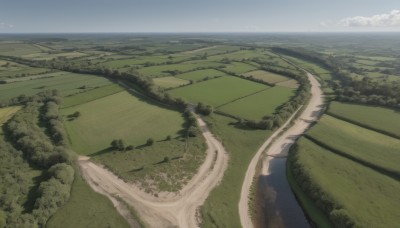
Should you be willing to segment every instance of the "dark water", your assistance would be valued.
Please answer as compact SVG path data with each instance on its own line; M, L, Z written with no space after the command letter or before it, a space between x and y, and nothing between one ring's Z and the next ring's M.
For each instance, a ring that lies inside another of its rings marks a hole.
M286 158L275 158L271 160L270 167L270 175L266 176L260 176L259 183L259 198L262 200L261 207L263 213L260 219L260 226L271 228L277 227L298 228L305 228L310 226L303 212L290 188L286 178Z

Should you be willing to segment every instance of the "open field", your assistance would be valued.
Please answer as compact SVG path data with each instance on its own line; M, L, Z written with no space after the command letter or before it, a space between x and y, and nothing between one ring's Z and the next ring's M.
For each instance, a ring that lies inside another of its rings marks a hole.
M68 202L62 207L51 217L46 226L48 228L74 228L97 227L102 228L115 227L128 228L129 225L120 214L118 214L110 200L106 197L93 191L78 173L75 178L71 191L71 196Z
M172 76L171 75L195 70L199 68L215 68L221 66L223 66L223 64L215 62L207 61L190 61L192 62L187 62L180 64L173 64L156 66L146 67L141 68L137 70L140 73L145 76L152 77ZM172 73L170 72L176 72L174 73L170 74Z
M169 95L170 94L175 97L182 97L186 99L191 102L202 102L216 107L238 98L260 91L264 89L269 88L267 86L235 77L231 76L224 76L217 78L202 82L196 83L192 85L179 88L169 91Z
M189 81L175 77L171 76L167 77L153 78L153 80L154 84L160 87L165 88L173 88L188 84L189 84Z
M296 89L299 87L299 83L296 80L292 79L293 80L289 80L277 83L276 85L278 86L285 87L289 88Z
M400 112L395 110L381 107L377 107L362 105L343 103L336 102L332 102L329 108L328 113L338 117L343 118L352 122L369 128L374 129L392 134L400 138Z
M0 43L0 51L1 55L12 56L21 56L34 53L40 53L41 51L41 49L31 44L24 43L18 42L14 42L16 43Z
M132 145L137 146L145 144L147 139L151 137L156 141L165 139L169 135L175 138L183 126L184 120L180 113L174 111L159 107L154 104L123 91L106 97L68 108L62 109L62 114L66 116L78 111L82 114L80 117L74 120L64 122L71 141L72 146L76 152L86 155L107 150L110 146L111 141L115 139L123 139L127 145Z
M233 62L229 64L224 68L223 69L229 72L235 73L237 74L241 74L257 69L257 67L246 63L237 62Z
M64 98L62 107L65 108L81 104L105 97L122 91L123 90L125 90L120 86L116 84L110 84L104 86L87 91L83 93L73 94L75 95L68 96Z
M79 74L64 72L56 72L52 73L46 74L46 78L43 78L32 80L18 82L0 85L0 95L1 99L6 100L24 94L28 96L35 94L43 90L49 90L56 89L60 91L63 96L68 95L80 92L85 89L79 89L79 87L86 86L86 88L90 88L107 85L111 83L109 80L103 77L91 75Z
M295 162L304 167L304 172L310 178L314 193L316 188L322 190L323 195L314 195L319 199L314 199L317 204L322 198L331 201L340 207L333 213L348 216L351 220L355 222L355 227L396 227L399 221L398 215L400 212L397 204L400 200L398 192L400 191L400 183L393 179L366 167L318 146L303 137L298 143L298 150L295 154L296 158ZM330 215L332 220L334 215Z
M255 130L236 128L234 124L236 120L216 114L206 118L206 119L212 126L211 130L223 143L229 154L229 165L227 170L225 171L224 178L219 186L212 191L201 209L201 213L203 220L202 227L228 227L233 228L240 227L238 204L242 185L247 166L254 155L257 149L268 136L272 133L271 131Z
M7 79L14 78L19 78L28 76L33 75L42 74L50 71L49 69L41 68L37 68L31 67L24 65L8 61L1 61L0 66L0 79L8 81Z
M284 56L284 57L298 66L314 73L322 79L325 80L332 80L333 76L328 70L317 64L313 63L309 61L304 60L297 58L286 56Z
M86 54L85 53L77 52L64 52L62 53L53 54L45 53L39 53L23 55L22 57L25 58L35 60L49 60L59 58L77 58L86 56Z
M289 101L290 97L294 95L294 90L288 88L276 86L260 92L253 95L248 96L228 104L218 107L218 110L237 116L250 120L260 120L262 117L271 115L275 112L276 108L288 101Z
M244 74L243 75L247 77L250 77L261 80L268 83L274 84L290 80L290 78L277 74L274 73L261 70L257 70L255 71L251 71Z
M155 194L159 192L176 192L182 189L194 175L201 164L204 160L206 153L206 147L201 136L188 139L187 143L184 138L180 138L155 142L152 146L146 146L123 152L117 151L111 151L92 156L94 160L103 164L119 176L128 181L134 183L146 192ZM170 161L163 161L167 156Z
M349 156L377 167L395 173L400 176L400 166L398 165L400 161L400 140L363 128L358 126L335 118L327 115L324 115L321 119L307 134L322 143L322 144L335 149Z
M193 71L186 73L181 74L174 76L176 77L187 80L198 81L200 81L206 78L207 77L211 78L219 76L223 76L226 74L222 72L214 69L204 69L206 70L201 70Z

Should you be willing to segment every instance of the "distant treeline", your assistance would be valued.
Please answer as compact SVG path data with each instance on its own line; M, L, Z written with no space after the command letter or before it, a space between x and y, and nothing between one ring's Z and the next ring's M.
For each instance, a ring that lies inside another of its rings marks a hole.
M349 71L346 71L345 66L332 55L327 56L300 48L284 48L277 47L271 49L278 53L295 57L316 63L324 67L332 73L335 81L331 81L329 84L335 92L336 100L341 101L384 106L400 108L400 81L384 81L372 80L372 78L365 76L361 81L352 77Z
M11 168L6 170L1 169L0 176L1 187L2 193L0 197L0 225L8 227L44 227L48 219L69 199L71 186L74 179L74 171L73 167L74 157L74 153L68 149L66 135L63 128L62 122L62 118L58 111L61 99L58 95L58 91L45 91L31 97L26 97L24 103L24 107L14 115L15 116L3 126L5 137L8 142L1 143L2 147L0 151L1 157L1 162L4 162L3 158L10 158L6 162L13 163L7 165ZM22 200L33 187L28 185L29 180L26 166L32 166L43 171L42 180L33 194L28 196L34 201L33 208L29 211ZM38 126L39 121L42 121L47 129L43 129ZM8 175L21 176L23 181L18 178L9 178ZM15 191L10 191L4 190L10 186L14 186ZM25 167L21 170L17 167ZM44 132L48 132L47 136Z

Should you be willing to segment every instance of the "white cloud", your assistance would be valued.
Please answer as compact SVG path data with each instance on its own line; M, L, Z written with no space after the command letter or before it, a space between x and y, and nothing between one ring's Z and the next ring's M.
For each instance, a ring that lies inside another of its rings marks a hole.
M339 21L338 26L351 27L400 27L400 10L392 10L391 12L383 14L380 14L374 15L370 17L360 16L345 18Z
M0 21L0 29L11 29L15 26L14 25L3 22Z

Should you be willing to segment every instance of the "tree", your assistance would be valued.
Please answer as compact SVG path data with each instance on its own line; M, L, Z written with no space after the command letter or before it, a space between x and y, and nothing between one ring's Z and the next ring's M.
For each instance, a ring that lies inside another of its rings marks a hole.
M150 146L154 144L154 139L152 138L148 138L146 144L146 145Z
M172 137L169 135L166 137L167 142L168 141L170 141Z
M134 149L134 146L132 145L128 145L126 148L127 151L130 151Z
M118 147L118 140L114 139L111 143L112 144L110 144L113 149L117 149Z
M123 151L125 148L125 144L123 140L121 139L120 138L117 142L117 147L119 151Z

